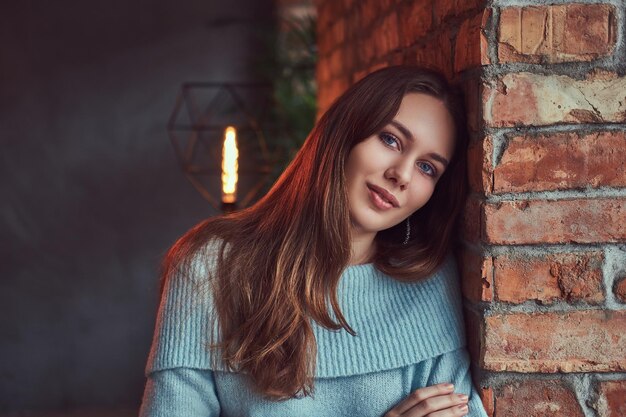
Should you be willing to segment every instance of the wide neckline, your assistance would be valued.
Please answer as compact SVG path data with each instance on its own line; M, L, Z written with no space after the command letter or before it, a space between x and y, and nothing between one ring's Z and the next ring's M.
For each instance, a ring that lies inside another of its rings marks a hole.
M372 265L374 264L370 262L370 263L359 264L347 265L347 268L352 267L365 266Z
M362 272L369 272L373 269L375 269L374 263L367 263L363 264L347 265L344 269L344 274L346 273L350 274Z
M457 281L456 266L451 258L430 278L411 284L395 280L375 268L373 263L348 265L338 288L337 301L344 317L357 335L325 328L313 320L311 324L317 347L315 377L332 378L364 374L403 367L459 348L466 345L462 315L462 295ZM190 279L168 280L159 310L155 338L145 372L182 367L228 371L218 359L216 368L206 349L206 342L217 338L215 322L206 319L214 314L213 306L206 297L200 297Z

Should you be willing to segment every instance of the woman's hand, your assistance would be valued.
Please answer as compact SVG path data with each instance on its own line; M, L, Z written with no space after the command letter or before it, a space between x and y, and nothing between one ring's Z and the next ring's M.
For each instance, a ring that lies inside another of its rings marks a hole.
M386 413L384 417L453 417L466 415L468 411L467 403L468 399L467 395L461 394L455 394L453 391L454 387L446 388L446 384L438 384L432 386L421 388L413 392L406 398Z

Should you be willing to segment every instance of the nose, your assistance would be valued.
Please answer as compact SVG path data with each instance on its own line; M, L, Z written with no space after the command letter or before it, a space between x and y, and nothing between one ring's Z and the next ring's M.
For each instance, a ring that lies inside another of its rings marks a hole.
M406 158L400 159L385 172L385 177L393 182L397 186L402 190L406 189L411 179L413 172L413 166L411 161Z

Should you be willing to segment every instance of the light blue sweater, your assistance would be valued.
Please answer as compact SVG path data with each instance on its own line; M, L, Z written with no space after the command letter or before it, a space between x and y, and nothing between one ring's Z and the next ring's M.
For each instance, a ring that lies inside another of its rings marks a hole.
M371 264L348 266L342 274L338 290L338 300L346 320L358 335L354 337L344 331L330 331L313 322L317 346L317 355L314 396L278 402L265 400L253 392L243 374L212 368L204 343L208 340L211 329L206 318L211 312L207 293L197 286L206 271L199 261L192 280L174 277L167 284L160 304L152 347L146 368L147 381L139 417L187 417L302 416L339 417L344 416L379 417L418 388L448 382L455 384L454 392L469 394L469 417L488 417L470 377L470 361L466 346L457 269L453 256L449 255L439 269L425 280L408 284L399 282L382 273Z

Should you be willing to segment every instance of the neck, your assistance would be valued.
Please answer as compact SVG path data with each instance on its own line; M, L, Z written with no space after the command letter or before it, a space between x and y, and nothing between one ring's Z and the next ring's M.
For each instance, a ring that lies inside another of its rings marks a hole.
M348 265L354 265L361 264L369 262L375 252L376 246L374 240L376 233L366 234L354 235L352 239L351 246L351 257Z

